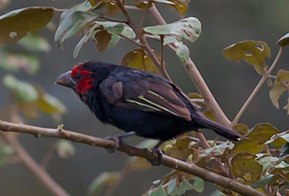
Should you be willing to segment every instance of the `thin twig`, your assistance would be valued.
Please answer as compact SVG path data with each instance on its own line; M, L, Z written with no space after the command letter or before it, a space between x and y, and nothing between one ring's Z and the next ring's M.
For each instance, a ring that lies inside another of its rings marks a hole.
M128 24L133 30L143 46L144 50L146 51L148 55L152 60L156 66L160 71L162 73L163 77L169 80L171 80L166 70L162 68L161 64L158 59L156 55L154 53L152 48L151 48L143 35L143 28L140 27L135 24L129 15L126 9L120 0L116 0L116 2L118 6L126 18L128 22Z
M32 171L32 175L33 173L39 180L53 195L60 196L67 196L69 195L58 183L54 181L48 173L36 163L23 147L21 145L15 137L9 134L7 134L3 133L3 136L16 153L17 154L19 158L28 169ZM3 130L2 127L1 130Z
M223 111L218 104L215 99L204 80L199 71L194 63L191 58L189 58L187 64L184 66L189 76L195 84L199 92L200 92L204 99L206 104L220 123L228 127L230 127L231 123L229 119L226 116ZM158 24L166 24L166 22L161 15L156 7L153 5L149 10L150 14ZM176 46L173 44L168 45L174 50L176 50Z
M272 64L269 69L262 77L258 83L255 88L249 96L241 108L236 116L232 122L232 125L234 125L238 123L242 115L254 98L268 78L268 75L270 75L274 68L275 68L279 61L283 51L283 47L280 47L278 52Z
M22 124L17 124L4 121L0 121L0 130L4 132L11 132L24 133L31 134L38 137L43 136L48 137L52 137L66 139L72 141L89 145L107 148L116 148L116 144L111 140L103 139L80 133L69 131L62 129L58 129L44 128ZM207 170L203 168L201 168L194 164L181 161L177 159L164 155L163 155L161 160L161 164L170 168L185 172L199 177L207 181L212 183L234 191L243 195L260 196L264 196L264 194L257 191L251 187L247 185L242 184L232 179L228 178ZM116 150L126 153L130 156L136 156L144 158L150 161L159 161L159 157L146 149L141 149L125 144L121 144ZM32 167L34 168L40 169L43 171L38 165ZM25 154L25 150L24 153L19 151L21 155Z

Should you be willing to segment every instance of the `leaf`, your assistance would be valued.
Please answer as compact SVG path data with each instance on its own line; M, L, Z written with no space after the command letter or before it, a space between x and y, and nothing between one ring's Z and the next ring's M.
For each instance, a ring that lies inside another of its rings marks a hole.
M3 83L5 87L15 94L15 98L19 101L30 102L36 101L38 98L38 94L34 86L26 82L18 80L14 76L10 75L5 75L3 78Z
M33 51L49 52L51 48L49 43L44 37L32 34L28 34L28 35L20 40L19 43L22 46L26 49Z
M278 45L280 45L282 47L288 46L289 44L289 33L288 33L284 35L277 41Z
M194 187L192 187L196 192L200 193L204 191L204 183L203 179L200 178L196 176L193 177L194 183L191 185Z
M0 69L3 69L9 71L18 71L23 70L30 74L36 74L39 69L39 62L38 58L31 54L21 52L5 50L6 49L2 49L0 52Z
M185 39L191 42L193 42L197 40L201 33L201 24L199 20L197 18L193 17L188 17L190 18L185 18L179 21L173 23L161 25L151 26L145 27L144 30L147 33L154 35L173 35L178 36L183 39Z
M148 55L146 53L143 49L139 48L137 49L135 49L127 53L123 58L121 64L130 67L152 73L161 75L159 70Z
M93 13L88 11L91 7L90 7L88 2L84 2L70 9L65 11L61 14L60 23L56 31L55 36L55 41L60 45L67 39L73 36L81 30L88 24L92 21L97 17L97 15Z
M178 14L182 15L186 14L185 13L188 9L188 5L189 1L177 0L154 0L154 2L165 4L169 5L175 8L178 13Z
M233 126L233 130L242 135L244 135L248 133L249 131L249 129L247 125L245 124L240 123L238 124L237 124Z
M235 61L238 62L242 60L243 60L254 67L255 69L260 75L265 74L265 65L266 67L265 60L266 58L270 57L271 51L269 47L265 42L261 41L247 40L248 41L244 41L237 43L233 44L225 48L223 51L224 56L229 60Z
M243 152L236 154L232 159L231 158L229 170L230 168L230 172L234 177L239 178L243 180L245 184L250 184L254 182L256 182L260 179L262 171L262 165L261 165L255 160L256 156L245 152Z
M116 3L108 0L89 0L89 3L95 8L93 9L97 9L104 8L105 10L106 15L112 15L116 14L119 10L119 9Z
M271 174L264 176L256 182L251 185L253 188L263 188L271 182L273 175Z
M67 110L63 103L55 97L47 93L42 90L41 89L40 93L38 89L39 97L35 104L37 105L38 109L44 113L51 115L57 115L66 113Z
M270 90L269 95L272 102L275 107L279 109L279 105L278 101L280 97L287 89L288 92L289 88L289 71L281 69L277 72L277 75L274 84L273 88Z
M28 8L24 8L12 11L4 15L0 16L0 43L5 43L16 42L26 35L30 32L34 32L44 27L52 20L54 13L54 12L53 8L45 7L26 7Z
M165 154L171 157L181 160L185 160L189 157L188 156L194 153L193 149L191 148L192 138L188 136L181 136L172 142L165 144L163 150Z
M71 142L67 140L59 140L56 144L56 151L59 157L63 158L67 158L73 156L75 153L75 148Z
M0 143L0 167L4 165L5 164L7 159L9 155L13 154L14 151L13 150L10 146L6 144Z
M103 52L107 47L111 39L111 34L110 34L105 30L101 30L97 32L96 31L95 38L96 42L96 46L99 52Z
M150 190L148 195L151 196L167 196L167 195L163 187L162 186L158 186L156 189Z
M177 38L173 36L168 36L164 38L164 45L171 44L173 44L176 48L176 54L179 58L182 64L187 64L187 62L190 56L190 51L188 47L184 44L183 43L183 42L177 40Z
M115 35L121 35L128 38L132 38L132 39L136 37L136 35L132 29L127 24L123 23L114 22L108 21L95 21L93 22L99 26L99 27L103 27L108 33Z
M107 189L111 186L112 186L120 180L121 176L120 172L102 172L93 180L88 189L88 193L91 195L96 195L94 194L101 195L100 193L106 188Z
M216 145L212 147L205 149L199 154L199 157L206 157L211 156L211 155L215 157L215 156L219 156L223 155L224 151L227 149L231 149L235 146L234 145L232 142L226 141L228 142L224 142L218 145Z
M87 44L87 41L93 37L94 37L96 28L97 25L92 25L90 28L84 35L80 40L76 46L73 53L73 57L76 58L78 55L81 49L86 42Z
M252 129L242 140L238 142L232 150L234 154L240 153L241 152L245 152L253 154L255 154L259 152L263 149L265 143L274 135L280 132L279 131L279 130L272 126L271 124L267 123L262 123L264 124L259 124L255 125Z

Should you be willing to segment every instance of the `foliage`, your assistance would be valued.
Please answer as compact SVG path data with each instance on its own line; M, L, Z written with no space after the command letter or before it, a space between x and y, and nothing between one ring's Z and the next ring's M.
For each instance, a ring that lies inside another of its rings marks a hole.
M9 93L11 107L9 111L14 114L14 118L23 115L21 120L38 117L39 111L54 117L58 117L66 112L65 106L55 97L37 85L18 79L14 76L15 72L23 71L31 77L39 70L41 63L34 52L49 52L50 46L44 37L38 34L39 30L45 27L60 10L61 15L58 27L55 33L55 40L61 48L66 40L77 35L83 35L75 47L73 57L77 56L84 45L91 40L99 52L115 47L121 39L134 43L136 47L125 54L122 59L121 64L161 75L165 65L163 48L167 46L172 47L182 64L187 64L190 57L190 51L187 45L192 43L198 39L201 33L201 22L195 17L183 17L169 24L155 25L132 24L128 17L125 21L118 20L116 13L123 12L117 3L103 0L97 1L91 0L83 2L68 9L61 10L51 7L28 7L12 11L0 17L0 69L6 73L2 80ZM289 164L288 151L289 135L288 131L282 132L269 123L260 123L250 128L245 124L233 124L233 128L244 137L237 143L207 140L209 147L205 149L195 133L189 133L162 144L161 149L165 154L177 159L198 165L222 175L226 175L261 192L278 190L289 183ZM267 80L270 88L269 96L274 106L279 109L279 99L284 93L289 91L289 70L280 69L275 76L270 73L276 64L272 64L271 69L265 61L271 56L271 49L266 42L258 40L245 40L226 47L223 52L225 57L229 60L237 62L242 60L252 66L258 74ZM188 191L202 192L206 186L201 178L178 171L172 171L153 183L145 194L150 196L167 195L181 195ZM124 175L120 170L115 172L103 172L92 182L89 188L89 194L100 194L112 187L117 185ZM142 12L155 4L172 7L176 10L179 15L184 15L188 8L188 1L170 0L137 0L131 3ZM54 148L60 157L66 158L74 154L75 150L71 143L63 140L56 142ZM144 159L134 157L127 160L125 171L145 170L151 167ZM7 144L0 142L0 165L4 164L13 151ZM161 49L150 51L143 39L153 39L158 41ZM289 37L288 33L278 40L277 44L282 48L289 46ZM206 103L201 103L200 108L203 113L215 119ZM233 191L216 186L216 191L231 195L237 195ZM140 147L145 148L151 148L154 142L148 140ZM289 112L289 97L288 102L283 108ZM12 42L17 44L17 49L10 47ZM157 60L161 66L155 64Z

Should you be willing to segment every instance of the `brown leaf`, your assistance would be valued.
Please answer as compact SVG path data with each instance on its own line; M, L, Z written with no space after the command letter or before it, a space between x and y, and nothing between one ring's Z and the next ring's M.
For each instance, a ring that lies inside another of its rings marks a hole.
M111 34L110 34L105 30L101 30L99 31L95 34L96 46L99 52L103 52L107 47L111 39Z

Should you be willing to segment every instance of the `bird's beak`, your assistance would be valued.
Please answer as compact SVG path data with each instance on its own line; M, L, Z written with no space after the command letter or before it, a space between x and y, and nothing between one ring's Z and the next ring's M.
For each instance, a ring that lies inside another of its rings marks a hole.
M75 87L75 82L71 77L71 71L67 71L69 72L66 72L60 75L55 81L55 83L66 87L73 88Z

